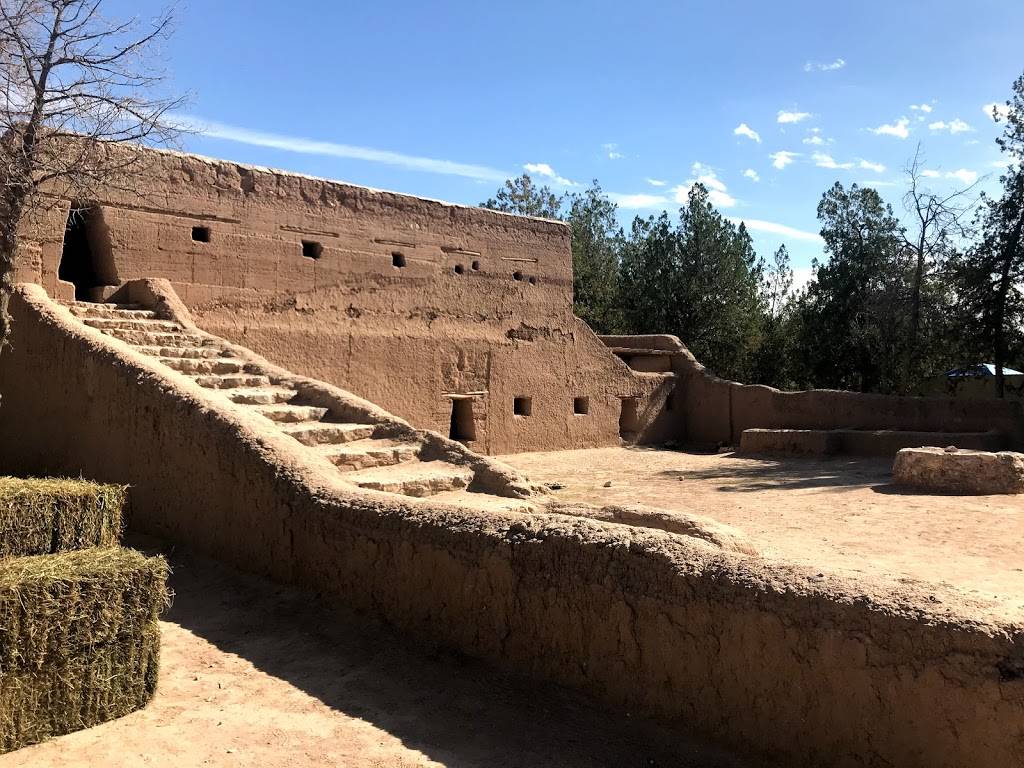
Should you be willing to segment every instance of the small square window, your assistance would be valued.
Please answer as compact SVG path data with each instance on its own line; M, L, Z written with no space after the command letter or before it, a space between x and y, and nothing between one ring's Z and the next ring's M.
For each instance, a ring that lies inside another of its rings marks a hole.
M481 268L481 262L479 261L473 261L471 265L471 266L474 271L479 271Z
M405 255L400 252L392 252L392 263L393 267L399 268L403 268L407 266L407 261Z
M589 397L575 397L573 401L573 412L577 415L585 415L589 414Z
M459 275L460 275L464 274L465 270L464 266L461 264L457 264L454 268L454 272Z
M532 399L528 397L521 397L523 396L514 398L513 405L513 409L514 415L518 416L529 417L532 413Z
M209 243L211 234L209 227L203 226L193 226L191 232L192 240L196 242Z
M323 248L322 244L319 242L302 240L302 256L313 259L318 259L322 256Z

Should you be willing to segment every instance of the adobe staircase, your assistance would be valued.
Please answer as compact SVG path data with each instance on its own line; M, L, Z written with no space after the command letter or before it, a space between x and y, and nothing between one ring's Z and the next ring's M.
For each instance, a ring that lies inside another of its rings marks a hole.
M208 333L191 331L175 320L162 319L157 312L136 305L75 302L68 307L84 324L126 343L164 365L187 376L215 395L223 396L265 418L270 426L290 436L299 444L335 465L343 480L363 489L415 497L430 497L446 503L480 508L528 511L533 506L525 500L473 490L476 473L472 465L424 457L425 439L411 428L396 437L388 425L340 420L330 409L307 402L285 376L276 375L266 366L247 358L246 351Z

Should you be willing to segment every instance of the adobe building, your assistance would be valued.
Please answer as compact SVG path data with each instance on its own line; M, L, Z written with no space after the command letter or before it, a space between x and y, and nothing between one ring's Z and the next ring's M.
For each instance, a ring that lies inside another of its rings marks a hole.
M101 299L136 278L167 278L200 328L251 349L281 367L343 388L424 429L435 430L485 454L607 446L623 441L739 445L743 431L753 428L855 431L851 447L884 453L921 442L920 433L955 433L968 448L1013 445L1021 434L1020 408L1003 403L889 397L818 391L794 393L724 381L709 374L675 337L599 337L573 314L570 233L567 225L179 153L140 149L146 160L135 197L114 191L97 200L65 202L26 227L16 282L37 283L56 299ZM863 430L908 433L865 448Z

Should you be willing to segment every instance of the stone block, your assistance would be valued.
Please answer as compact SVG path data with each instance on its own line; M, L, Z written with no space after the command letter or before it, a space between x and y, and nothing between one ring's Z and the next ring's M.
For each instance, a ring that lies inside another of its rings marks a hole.
M1009 451L991 452L932 447L902 449L897 454L893 469L894 482L898 485L920 490L942 493L968 495L1015 494L1024 493L1024 454Z

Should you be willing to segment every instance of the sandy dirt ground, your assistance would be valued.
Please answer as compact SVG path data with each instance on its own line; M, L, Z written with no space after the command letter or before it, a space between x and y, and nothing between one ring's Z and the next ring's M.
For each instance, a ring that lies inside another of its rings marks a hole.
M364 616L344 612L315 597L245 575L206 559L180 552L170 554L175 603L163 623L161 671L158 693L147 709L122 719L0 757L0 768L114 768L211 766L409 768L427 766L496 768L620 766L624 768L752 768L760 762L744 761L686 737L666 725L609 713L584 697L557 687L528 683L470 659L414 643ZM134 545L152 550L154 541L135 540Z
M894 586L921 582L962 594L968 601L980 603L991 616L1013 621L1024 619L1024 496L941 496L902 492L891 484L891 460L835 458L823 460L797 458L773 459L742 457L729 453L708 455L642 448L604 448L550 453L525 453L499 457L539 482L563 484L554 494L566 500L616 504L631 503L698 513L742 529L764 556L809 566L824 572L894 582Z

